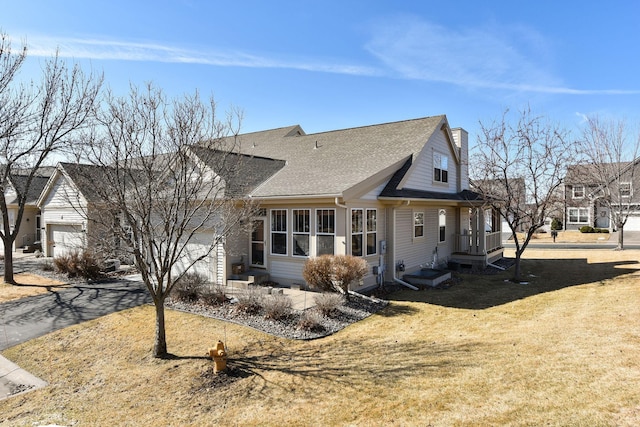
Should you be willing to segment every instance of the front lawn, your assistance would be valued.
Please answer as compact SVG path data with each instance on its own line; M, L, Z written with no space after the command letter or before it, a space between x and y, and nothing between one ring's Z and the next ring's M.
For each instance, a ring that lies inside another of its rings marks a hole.
M154 321L153 308L148 306L121 312L57 332L2 352L4 356L50 383L48 387L0 402L0 413L6 425L274 425L349 425L360 426L383 425L586 425L640 425L640 367L637 361L640 350L640 251L548 251L527 249L522 267L529 284L512 284L510 271L494 275L460 275L460 282L447 289L395 293L388 308L327 338L305 342L278 338L241 326L174 311L167 311L168 350L175 355L171 360L151 359ZM219 338L228 345L230 374L214 377L211 372L212 362L204 356Z

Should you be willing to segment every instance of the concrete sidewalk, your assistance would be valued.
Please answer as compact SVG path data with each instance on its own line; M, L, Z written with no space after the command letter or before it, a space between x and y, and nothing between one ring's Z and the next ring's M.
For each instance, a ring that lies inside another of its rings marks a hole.
M36 377L4 357L0 354L0 400L38 389L49 385L41 379Z

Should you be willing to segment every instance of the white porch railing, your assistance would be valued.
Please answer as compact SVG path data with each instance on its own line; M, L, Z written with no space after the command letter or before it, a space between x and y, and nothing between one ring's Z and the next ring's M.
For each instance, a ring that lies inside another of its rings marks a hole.
M468 254L481 255L479 248L482 247L480 240L484 237L485 241L485 253L489 253L502 247L502 243L501 232L492 232L488 233L456 234L454 238L454 252Z

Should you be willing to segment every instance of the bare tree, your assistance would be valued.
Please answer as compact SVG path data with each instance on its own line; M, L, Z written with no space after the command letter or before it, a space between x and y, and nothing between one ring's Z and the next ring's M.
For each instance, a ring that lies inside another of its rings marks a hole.
M521 257L535 232L543 226L550 213L554 210L562 196L559 191L570 156L571 143L568 138L568 132L534 114L527 108L521 112L516 123L511 123L508 110L504 112L501 119L488 125L480 123L481 129L477 144L472 151L472 157L470 170L474 189L479 192L491 207L498 211L511 230L515 247L515 265L514 280L521 280Z
M587 118L583 133L583 137L578 145L581 155L579 159L581 163L572 167L573 179L586 185L587 192L585 196L592 202L606 208L603 212L608 211L614 227L618 232L617 250L624 250L624 228L631 213L637 211L640 206L640 192L635 190L640 190L640 161L638 157L640 146L640 137L636 137L635 141L630 141L625 121L619 120L603 120L596 116L592 116Z
M111 228L119 240L127 245L155 304L156 312L156 327L153 357L168 356L165 329L164 303L175 284L183 275L236 233L245 231L251 222L246 219L253 213L254 205L245 195L244 183L252 181L248 176L238 176L243 169L243 156L231 151L240 120L238 112L228 114L225 120L217 120L214 101L204 103L197 94L168 101L161 91L148 84L143 90L133 87L127 97L108 95L99 118L99 124L81 157L101 170L84 174L83 179L90 181L104 212L112 215L89 215L89 221L102 222L103 229ZM191 245L198 242L197 251Z
M8 283L14 283L13 258L12 249L19 232L30 190L39 170L51 156L68 148L75 134L90 123L102 82L102 76L84 73L77 64L70 69L57 55L45 63L42 79L38 84L24 85L17 80L18 73L27 55L27 49L25 45L17 52L12 51L11 43L7 35L0 34L0 188L4 194L11 189L15 191L17 210L14 216L14 224L10 223L6 197L0 197L0 213L2 217L0 236L4 245L4 280ZM14 179L18 174L22 179Z

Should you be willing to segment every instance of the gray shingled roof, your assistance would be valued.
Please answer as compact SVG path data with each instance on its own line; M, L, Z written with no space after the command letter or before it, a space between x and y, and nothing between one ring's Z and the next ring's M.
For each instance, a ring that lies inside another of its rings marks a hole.
M189 149L213 171L225 180L227 194L232 196L245 195L251 192L258 186L285 166L285 161L261 157L226 152L199 146L193 146Z
M37 176L33 176L27 195L26 203L27 205L36 203L42 191L45 187L48 181L49 177ZM24 188L26 184L27 176L18 175L11 177L12 184L16 189L20 188ZM9 202L9 204L15 204L19 203L17 198Z
M293 126L266 131L239 135L225 140L226 146L247 155L284 160L287 164L268 180L256 188L251 196L258 197L306 196L340 196L343 192L395 164L419 153L432 134L437 131L446 119L444 115L305 135L299 126Z
M105 184L108 180L104 175L113 170L107 167L84 164L72 163L66 163L62 162L60 165L81 194L90 202L98 202L102 200L99 191L99 185Z

